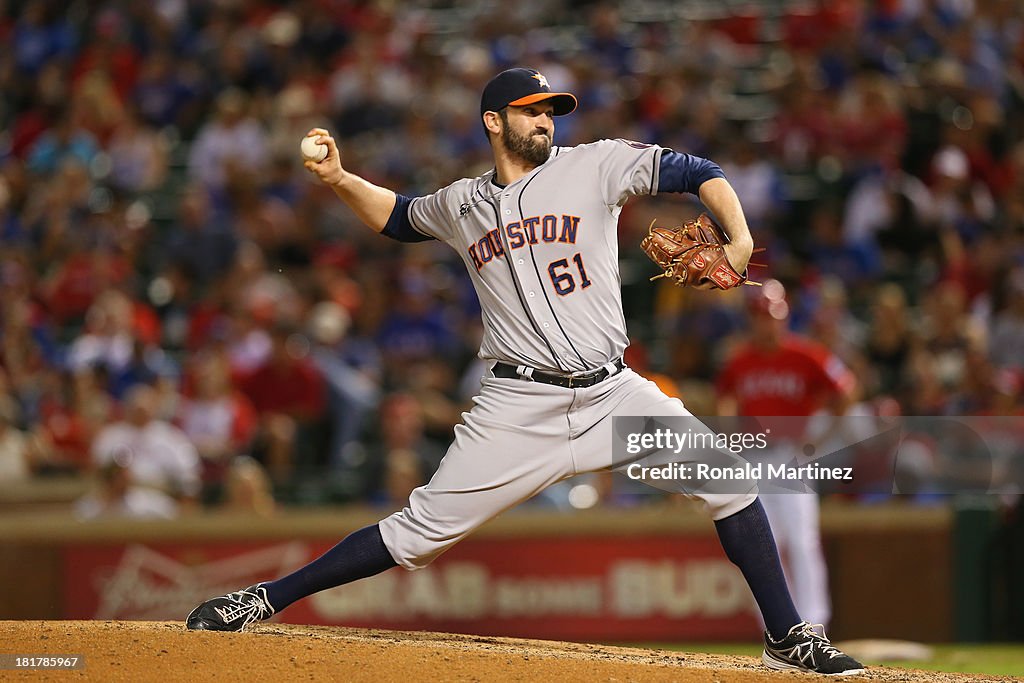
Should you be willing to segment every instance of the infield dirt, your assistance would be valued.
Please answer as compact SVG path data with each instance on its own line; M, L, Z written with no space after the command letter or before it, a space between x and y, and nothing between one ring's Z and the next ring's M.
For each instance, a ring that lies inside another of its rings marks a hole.
M188 680L275 681L359 681L417 683L424 681L656 681L740 683L825 680L805 674L768 672L756 658L627 648L597 645L418 632L403 632L261 623L245 633L188 632L180 622L37 621L1 621L0 626L0 652L28 655L79 655L85 657L86 669L77 671L0 671L0 680L173 681ZM958 683L970 681L1005 681L1014 679L872 667L866 675L840 680Z

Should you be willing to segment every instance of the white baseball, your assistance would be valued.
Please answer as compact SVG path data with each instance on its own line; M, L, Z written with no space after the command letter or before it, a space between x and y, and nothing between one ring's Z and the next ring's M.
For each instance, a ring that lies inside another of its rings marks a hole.
M316 142L316 137L304 137L300 144L301 153L304 159L315 162L320 162L325 159L329 152L327 145Z

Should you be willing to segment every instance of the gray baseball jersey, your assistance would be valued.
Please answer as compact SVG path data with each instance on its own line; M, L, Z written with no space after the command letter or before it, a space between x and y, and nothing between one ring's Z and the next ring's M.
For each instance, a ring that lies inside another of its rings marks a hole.
M410 569L422 567L492 517L561 480L585 472L625 466L613 452L612 420L616 415L690 417L681 401L664 395L653 382L611 363L620 357L628 342L621 302L616 223L622 207L631 196L656 193L664 154L683 156L659 147L620 140L606 140L571 148L554 148L548 161L506 188L495 184L493 171L477 178L460 180L434 194L406 201L408 225L398 236L387 226L384 233L410 241L434 237L452 246L464 260L480 299L485 330L480 357L555 373L577 373L603 367L612 372L604 381L582 388L569 388L486 372L473 407L455 429L455 438L431 481L413 491L407 506L379 523L385 545L398 564ZM678 490L702 501L713 518L721 519L748 506L756 495L756 485L751 481L747 493ZM672 187L692 187L673 171ZM674 460L683 464L699 456L684 453ZM689 167L691 159L664 168Z
M622 207L630 196L656 192L659 161L663 148L618 140L604 140L571 148L554 147L549 161L505 188L495 185L493 171L473 179L464 179L409 204L409 218L415 230L450 244L464 260L480 299L484 328L480 357L562 372L575 372L599 367L620 356L628 343L621 303L621 285L618 267L617 220Z

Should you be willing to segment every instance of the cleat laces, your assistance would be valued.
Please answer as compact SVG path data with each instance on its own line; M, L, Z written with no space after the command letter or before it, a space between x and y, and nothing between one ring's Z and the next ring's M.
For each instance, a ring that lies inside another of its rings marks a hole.
M812 639L817 645L819 650L823 653L829 655L830 660L845 655L840 650L833 646L825 633L825 629L823 624L815 624L805 623L801 631L805 635ZM818 633L817 628L820 628L821 634Z
M257 586L229 594L225 596L231 603L227 605L213 609L226 624L234 623L240 619L244 619L239 630L255 622L265 619L273 614L273 610L257 592Z

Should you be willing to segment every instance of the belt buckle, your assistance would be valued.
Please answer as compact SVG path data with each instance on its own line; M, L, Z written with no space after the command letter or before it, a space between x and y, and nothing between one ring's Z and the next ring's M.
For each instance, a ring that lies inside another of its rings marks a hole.
M579 386L594 376L590 373L584 373L579 375L571 374L566 376L568 384L566 388L574 388L574 386Z
M577 386L584 384L592 380L596 380L600 375L602 368L592 371L583 373L579 375L568 375L569 388L573 388L574 379L578 382ZM594 381L586 386L592 386L600 381Z

